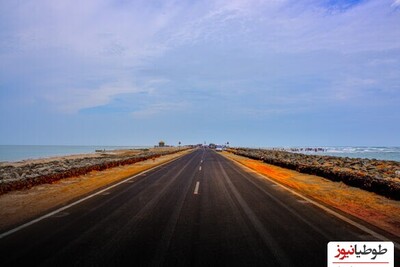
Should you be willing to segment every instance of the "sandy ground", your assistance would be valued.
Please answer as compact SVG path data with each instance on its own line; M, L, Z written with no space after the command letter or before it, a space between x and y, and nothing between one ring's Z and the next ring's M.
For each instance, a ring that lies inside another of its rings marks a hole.
M190 150L180 152L160 157L153 160L148 160L130 165L122 166L101 171L93 171L85 175L63 179L51 184L44 184L36 186L26 190L14 191L0 196L0 233L6 230L30 220L46 212L67 204L80 197L96 190L104 187L109 184L114 183L153 167L169 161L190 152ZM86 157L95 157L100 156L95 154L90 154L86 155L78 155L68 156L69 158ZM56 158L33 160L36 161L45 162L62 159ZM17 165L23 163L13 163ZM127 151L127 153L136 153Z
M293 189L303 195L316 200L321 203L328 205L350 214L380 228L385 230L390 233L400 237L400 201L392 200L382 196L357 188L348 186L340 182L335 182L317 176L304 174L291 170L264 163L260 161L251 159L223 151L222 155L248 167L253 170L274 180L281 184Z

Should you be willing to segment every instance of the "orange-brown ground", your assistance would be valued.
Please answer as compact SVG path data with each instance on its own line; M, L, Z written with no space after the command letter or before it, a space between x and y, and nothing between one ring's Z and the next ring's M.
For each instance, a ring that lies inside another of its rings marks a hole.
M303 174L290 170L267 164L225 152L222 154L268 177L309 197L353 215L396 235L400 237L400 205L399 201L390 200L384 197L357 188L351 187L339 182L335 182L316 176ZM13 226L35 217L47 211L66 204L81 196L140 172L178 157L189 152L185 151L179 153L163 156L154 160L149 160L130 165L114 168L99 172L94 171L86 175L61 180L53 184L47 184L36 186L30 189L12 192L0 196L0 232Z
M69 203L83 195L87 194L98 189L131 176L158 165L174 159L187 153L192 150L188 150L163 156L153 160L149 160L133 164L113 168L102 171L93 171L85 175L60 180L52 184L44 184L36 186L26 190L14 191L0 196L0 232L43 214L44 212L55 209L55 208Z
M255 171L270 178L279 183L295 190L303 195L336 208L368 222L397 236L400 236L400 201L391 200L377 194L353 187L348 186L340 182L334 182L317 176L304 174L291 170L264 163L260 161L251 159L233 154L228 152L222 152L224 156L246 166Z

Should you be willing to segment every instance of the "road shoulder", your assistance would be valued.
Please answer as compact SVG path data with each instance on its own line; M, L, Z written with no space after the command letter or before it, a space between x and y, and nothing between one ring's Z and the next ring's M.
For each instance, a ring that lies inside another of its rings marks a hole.
M93 171L85 175L63 179L51 184L42 184L25 190L13 191L0 196L0 232L2 232L39 216L45 213L70 203L84 196L110 185L160 165L167 163L191 152L191 150L184 151L159 157L155 159L151 159L133 164L107 169L103 171Z
M351 215L383 230L395 236L400 237L400 201L392 200L376 194L357 188L348 186L341 182L334 182L324 178L312 175L303 174L295 171L264 163L260 161L251 159L233 154L228 152L223 152L222 155L231 160L247 167L258 173L307 197Z

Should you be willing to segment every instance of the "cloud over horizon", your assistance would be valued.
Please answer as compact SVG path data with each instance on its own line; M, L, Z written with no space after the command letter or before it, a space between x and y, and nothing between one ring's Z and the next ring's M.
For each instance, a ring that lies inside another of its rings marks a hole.
M400 130L389 123L399 118L400 80L400 15L399 1L357 0L309 0L305 1L279 0L264 1L224 0L192 2L168 1L128 1L94 0L81 3L70 1L31 0L22 2L0 1L0 85L1 123L13 125L14 129L0 131L0 136L4 143L24 142L10 133L25 130L23 120L31 120L34 127L46 127L44 123L34 123L37 116L65 119L65 124L58 126L67 129L67 125L84 123L107 117L111 126L134 125L135 131L143 130L144 138L137 134L133 138L144 144L157 136L145 120L164 126L159 135L173 136L173 131L188 137L189 143L201 138L179 126L192 120L199 122L193 128L227 126L227 132L240 143L247 143L242 136L248 134L234 125L249 125L248 129L253 129L254 144L285 144L285 138L278 138L279 132L299 130L298 141L288 138L286 142L296 144L312 143L317 134L320 143L344 144L359 141L366 145L376 142L377 137L389 144L400 145L393 132L384 128ZM276 141L261 141L267 126L257 126L262 121L276 128L270 137ZM310 133L309 127L328 122L337 125L336 131L330 126L317 133ZM27 139L32 143L46 143L46 135L36 128L35 138ZM121 142L105 134L95 142L116 144ZM375 126L384 127L360 139L356 136ZM77 137L72 140L53 138L58 143L88 142ZM85 131L96 133L102 127L94 124ZM214 138L221 138L224 134L217 128ZM205 131L206 136L213 135L213 131ZM171 126L163 124L167 117ZM343 129L348 129L349 134L343 134ZM27 115L9 116L14 113ZM345 126L350 120L353 126Z

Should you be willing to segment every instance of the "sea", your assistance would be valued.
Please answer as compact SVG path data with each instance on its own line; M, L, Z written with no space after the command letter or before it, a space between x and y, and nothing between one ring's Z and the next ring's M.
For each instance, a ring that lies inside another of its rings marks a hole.
M63 145L59 146L55 145L0 145L0 163L5 161L10 162L30 159L47 158L47 157L60 156L93 153L97 150L106 150L106 151L122 149L133 149L148 148L151 146L69 146ZM340 146L329 146L323 147L304 147L282 148L273 148L275 149L279 149L312 155L325 155L341 157L360 158L400 161L400 147L382 147Z
M374 147L352 146L329 146L325 147L305 147L285 148L284 150L311 155L326 155L339 157L360 158L374 159L383 160L400 161L400 147Z
M134 149L149 148L149 146L79 146L57 145L0 145L0 162L11 162L30 159L46 158L50 157L93 153L97 150L106 150L106 151L122 149Z

